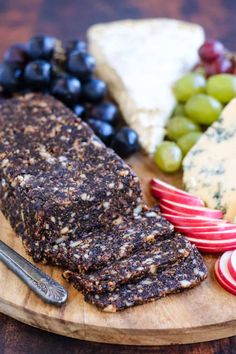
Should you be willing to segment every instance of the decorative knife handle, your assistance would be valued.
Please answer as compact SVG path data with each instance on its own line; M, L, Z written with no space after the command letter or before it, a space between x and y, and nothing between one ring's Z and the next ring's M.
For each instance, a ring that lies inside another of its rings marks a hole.
M47 303L60 306L66 302L68 295L66 289L57 282L45 273L21 256L16 252L0 240L0 260L10 269L21 279L39 296Z

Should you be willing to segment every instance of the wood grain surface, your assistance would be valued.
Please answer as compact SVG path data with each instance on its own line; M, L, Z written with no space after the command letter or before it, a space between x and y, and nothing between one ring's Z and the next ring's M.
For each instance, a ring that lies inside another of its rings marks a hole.
M101 0L97 1L89 0L66 1L60 0L0 0L0 54L12 43L18 41L25 41L34 33L49 33L63 39L78 37L84 38L87 27L95 22L106 21L124 18L137 18L163 16L195 21L204 26L209 37L219 38L232 50L236 50L235 28L236 12L236 2L232 0L174 0L170 1L162 0L125 0L121 1L111 0ZM104 345L74 340L44 332L17 322L0 314L0 353L8 354L15 353L83 353L181 353L236 353L236 338L232 338L201 344L161 347L136 347ZM2 288L6 284L0 284Z

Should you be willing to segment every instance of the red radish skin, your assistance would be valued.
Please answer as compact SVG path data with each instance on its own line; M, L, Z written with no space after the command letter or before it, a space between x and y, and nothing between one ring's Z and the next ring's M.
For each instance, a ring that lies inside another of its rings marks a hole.
M227 225L227 221L219 219L214 219L203 217L198 216L196 217L192 216L178 215L180 214L176 215L166 213L162 213L162 217L163 216L171 222L174 226L181 227L186 227L186 225L191 228L196 226L197 227L205 227L209 226L216 225L216 223L220 225Z
M211 240L209 240L206 242L199 241L199 240L192 237L190 237L186 236L189 241L195 244L198 249L203 252L210 253L210 252L217 253L221 253L226 251L233 250L236 248L236 241L235 241L231 243L222 243L224 244L217 242L219 243L214 242Z
M153 178L150 182L151 187L154 187L171 192L173 193L173 192L186 196L193 198L195 198L199 200L199 197L193 195L180 189L173 186L167 183L155 178Z
M187 221L188 224L190 229L192 228L199 227L203 227L205 225L209 225L209 222L205 221L198 220L200 221L193 220L193 221L184 219L186 220L180 219L181 220L177 220L179 221L173 220L172 216L165 216L163 213L162 215L166 217L166 219L172 223L175 227L178 232L187 232L186 230L182 230L182 228L185 228L186 222ZM173 216L175 216L174 214Z
M236 250L234 250L231 255L228 261L228 268L231 275L236 282Z
M193 242L191 243L194 243L196 247L200 252L205 253L214 253L221 254L227 251L231 251L235 249L235 244L233 245L225 246L207 247L200 245L197 244ZM190 240L188 241L192 242Z
M193 237L199 240L213 240L220 241L236 239L236 228L234 227L233 229L229 230L202 232L192 232L184 231L183 233L188 236Z
M204 232L208 233L209 232L216 232L228 230L236 230L236 225L234 224L225 224L221 223L217 225L218 224L210 223L207 224L202 226L188 225L190 226L179 226L177 225L175 226L177 231L188 234L194 235L195 233Z
M160 208L162 213L173 214L171 215L182 216L188 216L187 214L176 211L165 206L160 203Z
M233 295L236 295L236 290L235 290L226 283L224 281L222 278L219 273L219 262L218 260L215 264L215 272L216 278L220 285L227 291Z
M214 218L220 219L223 218L223 214L221 211L207 208L205 207L201 207L189 206L182 204L173 202L169 200L163 199L161 201L161 205L170 209L174 209L175 211L183 213L190 215L199 215Z
M228 246L235 245L235 249L236 247L236 238L223 240L222 239L220 240L204 239L200 239L193 237L186 236L190 241L196 244L201 245L208 247L215 246L213 247L220 246Z
M216 254L222 253L226 251L235 249L235 246L231 246L217 247L219 246L215 247L208 247L196 245L196 246L200 252L205 253L218 253Z
M211 240L207 240L207 242L202 242L202 240L194 239L196 238L186 236L186 237L190 242L195 244L195 245L199 250L199 251L207 253L221 253L226 251L233 250L236 248L236 241L235 241L228 243L216 243L216 241L214 242Z
M199 206L204 206L204 204L201 200L194 197L194 198L188 196L182 195L179 194L174 192L174 193L156 188L152 187L154 188L151 188L151 193L156 197L159 199L168 199L172 201L188 205Z
M219 274L224 282L226 283L236 291L236 282L232 276L231 275L228 268L228 262L233 252L231 251L226 251L220 258L218 264L218 268Z

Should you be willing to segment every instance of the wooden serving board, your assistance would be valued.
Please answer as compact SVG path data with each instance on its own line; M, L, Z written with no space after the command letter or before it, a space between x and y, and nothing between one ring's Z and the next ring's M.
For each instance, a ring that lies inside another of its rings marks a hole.
M64 285L69 290L69 299L66 305L60 308L45 304L38 298L12 273L4 265L0 263L0 311L18 320L33 326L52 332L71 337L86 340L109 343L143 345L163 345L179 343L189 343L206 341L236 335L236 298L225 291L220 287L214 277L213 267L217 256L205 256L209 271L208 279L199 286L182 294L173 295L149 304L144 305L118 313L102 313L93 306L84 302L82 295L62 279L60 270L55 267L39 265L42 269ZM144 187L146 198L150 205L154 202L148 191L148 183L151 177L157 176L177 186L181 186L181 175L167 176L159 172L152 161L140 153L128 161L140 177ZM22 246L20 239L16 237L10 226L4 217L0 214L0 238L22 255L29 259Z

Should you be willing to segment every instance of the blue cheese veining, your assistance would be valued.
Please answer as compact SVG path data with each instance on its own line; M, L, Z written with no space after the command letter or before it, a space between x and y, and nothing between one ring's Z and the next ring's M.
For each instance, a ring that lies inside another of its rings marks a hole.
M183 161L184 175L184 183L187 190L203 199L209 207L219 209L225 212L227 220L235 221L236 213L236 128L236 99L233 99L226 107L222 113L221 118L210 127L190 151Z

